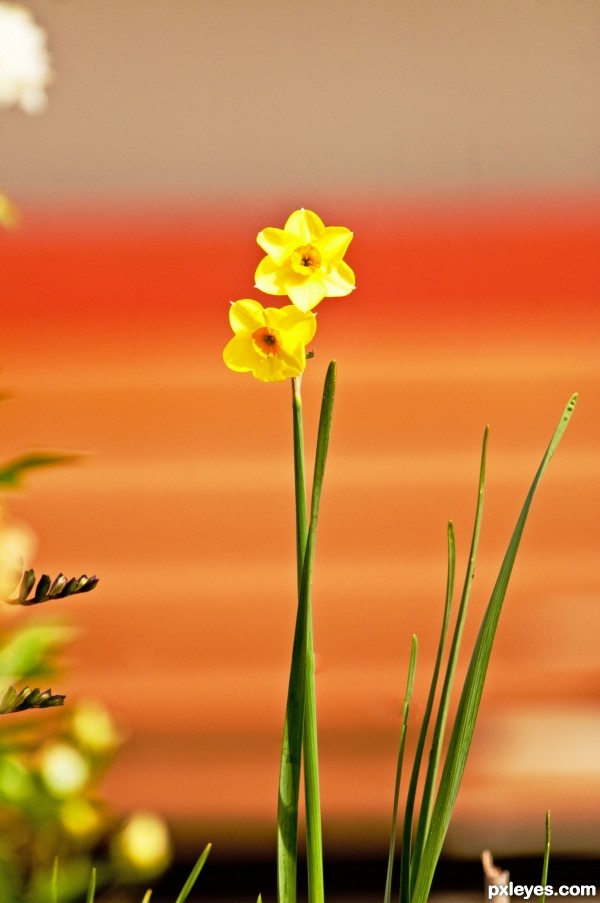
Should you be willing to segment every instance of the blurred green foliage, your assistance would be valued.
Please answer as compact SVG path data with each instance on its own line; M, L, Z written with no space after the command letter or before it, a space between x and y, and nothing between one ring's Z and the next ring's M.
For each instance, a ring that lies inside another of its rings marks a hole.
M114 889L119 883L128 887L159 875L170 862L171 842L163 820L149 813L135 813L125 821L111 812L101 796L100 782L121 746L122 736L109 712L97 700L83 700L63 709L64 696L35 685L41 680L46 685L57 677L64 650L75 638L78 632L60 620L40 622L36 616L37 604L92 591L99 579L85 576L69 579L60 573L54 580L44 573L37 581L34 570L24 570L24 560L31 546L28 528L10 523L0 496L0 716L0 771L0 903L26 903L83 901L88 897L92 868L99 901L117 900ZM35 452L23 455L0 467L0 492L18 487L24 475L32 469L72 461L74 456L60 453ZM132 897L121 891L118 900L140 899L139 891Z

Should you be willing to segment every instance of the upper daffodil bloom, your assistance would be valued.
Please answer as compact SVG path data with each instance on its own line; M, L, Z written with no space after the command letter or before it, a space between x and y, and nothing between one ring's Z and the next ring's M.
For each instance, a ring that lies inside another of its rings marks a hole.
M355 276L351 269L342 259L353 236L352 232L344 227L325 227L321 219L312 211L302 209L294 212L288 219L283 229L268 228L258 233L257 242L267 255L258 266L255 276L255 287L268 294L287 295L296 307L305 312L312 310L325 296L336 297L348 295L355 288Z
M302 312L292 305L281 308L265 308L258 302L248 298L231 303L229 318L231 326L235 334L224 349L223 358L229 368L238 372L252 372L255 377L263 381L280 381L297 376L304 370L306 361L306 345L313 339L316 329L316 318L314 314Z

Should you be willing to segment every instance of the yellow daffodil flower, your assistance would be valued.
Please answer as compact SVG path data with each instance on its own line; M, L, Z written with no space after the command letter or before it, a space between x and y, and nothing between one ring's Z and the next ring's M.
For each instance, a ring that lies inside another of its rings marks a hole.
M303 313L291 304L282 308L264 308L259 302L249 299L243 299L232 303L228 319L235 334L224 349L223 358L229 368L238 372L252 372L257 379L267 382L278 381L297 376L304 370L306 361L306 345L313 339L316 329L316 316L309 312Z
M346 227L325 227L321 219L312 211L301 209L292 213L285 224L284 229L268 228L258 233L257 242L267 255L258 266L255 276L255 287L270 295L288 295L293 304L304 312L310 311L325 297L338 297L347 295L355 288L355 277L351 268L342 259L354 234Z

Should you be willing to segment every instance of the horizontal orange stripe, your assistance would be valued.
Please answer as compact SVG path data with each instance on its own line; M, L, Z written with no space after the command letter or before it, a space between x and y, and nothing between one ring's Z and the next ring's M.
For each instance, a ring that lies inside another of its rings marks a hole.
M596 685L600 576L597 517L600 501L597 455L600 439L600 200L511 211L489 208L372 213L354 206L342 221L356 232L347 257L357 274L357 290L351 298L326 301L318 309L317 353L304 380L307 446L312 451L322 379L329 357L338 358L340 374L315 576L315 619L323 758L323 796L330 836L367 845L387 832L399 711L410 634L419 632L421 655L413 718L421 717L424 675L432 662L445 578L445 531L448 518L455 520L462 577L473 512L482 431L491 423L486 512L467 642L471 642L514 522L546 442L572 390L582 393L578 410L536 500L503 616L476 743L457 817L472 847L491 806L499 847L513 821L520 843L539 842L540 818L550 805L569 845L579 822L592 823L598 776L592 765L575 785L567 765L548 760L543 786L530 772L532 736L508 730L500 748L495 729L525 706L551 728L556 717L590 705ZM109 780L108 793L121 805L161 806L181 828L185 823L270 842L288 656L293 627L295 579L288 386L266 386L225 370L220 353L229 336L227 302L250 294L259 252L253 237L266 223L215 214L87 215L30 211L20 232L0 235L4 384L14 388L18 401L2 408L6 455L37 445L91 451L78 465L30 477L27 495L10 499L11 512L32 524L39 538L37 570L98 573L102 581L94 593L27 616L65 615L84 630L74 649L74 667L63 683L73 697L90 692L110 701L133 734L130 744ZM574 742L586 743L586 719L571 723ZM499 805L499 787L512 806Z

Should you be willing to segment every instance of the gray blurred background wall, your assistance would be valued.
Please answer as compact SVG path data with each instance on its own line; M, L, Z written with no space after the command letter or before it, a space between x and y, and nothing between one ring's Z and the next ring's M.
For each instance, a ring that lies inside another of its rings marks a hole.
M286 0L32 0L28 5L48 31L56 75L47 112L31 119L18 111L5 112L0 123L1 181L18 198L100 199L151 196L182 200L232 198L272 191L287 195L327 188L331 193L396 196L510 192L598 191L600 171L600 2L587 0L306 0L302 4Z

